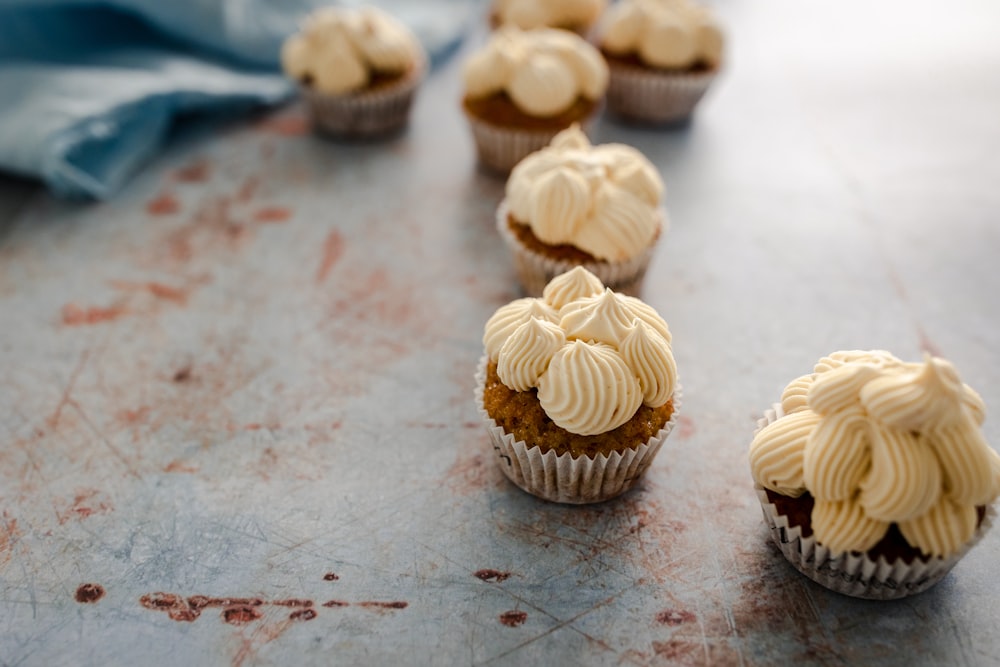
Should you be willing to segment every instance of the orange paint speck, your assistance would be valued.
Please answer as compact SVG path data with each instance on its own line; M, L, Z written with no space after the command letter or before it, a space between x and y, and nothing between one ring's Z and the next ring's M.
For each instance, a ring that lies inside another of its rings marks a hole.
M122 306L98 307L93 307L83 308L72 303L64 306L61 312L62 323L68 326L91 325L115 320L124 315L127 311Z
M170 215L178 212L180 208L180 203L172 193L166 192L147 202L146 209L149 214L155 216Z
M263 223L280 223L285 222L291 218L292 213L289 209L281 207L269 207L258 210L254 215L254 220Z

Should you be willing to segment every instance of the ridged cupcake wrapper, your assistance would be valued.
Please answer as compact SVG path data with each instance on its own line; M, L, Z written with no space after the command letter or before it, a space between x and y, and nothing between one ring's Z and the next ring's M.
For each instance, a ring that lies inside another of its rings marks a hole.
M618 115L631 120L653 124L662 124L680 121L690 116L698 103L710 86L716 75L716 71L697 73L668 73L615 63L610 65L610 75L607 102L609 110Z
M555 277L578 266L582 266L599 278L607 288L633 296L639 295L648 266L659 238L665 231L667 225L665 214L661 213L660 231L654 242L635 257L618 262L588 262L580 263L548 257L535 252L522 243L510 228L508 223L509 207L504 199L497 209L496 222L498 231L512 253L519 280L526 294L535 297L541 296L544 287Z
M549 130L532 130L502 127L489 123L467 113L466 116L469 122L480 162L494 170L503 174L509 173L517 163L526 156L547 146L554 137L565 128L560 128ZM592 116L580 124L584 130L589 127L598 110Z
M916 560L909 564L900 559L890 563L882 555L874 561L865 554L851 552L833 555L828 548L817 542L814 536L803 537L801 526L791 526L787 518L779 514L775 505L769 502L763 486L754 485L772 538L789 562L803 574L824 587L839 593L858 598L882 600L899 599L923 592L941 580L982 537L992 525L997 512L993 506L988 506L984 517L973 536L958 552L947 558L933 558L926 561ZM757 432L783 415L781 405L774 405L758 423Z
M589 504L609 500L629 490L646 471L676 423L681 401L680 385L675 390L673 396L673 415L660 431L639 447L592 458L582 456L575 459L568 453L558 455L552 450L542 453L539 447L529 445L507 432L490 417L483 404L483 398L488 358L484 355L481 359L475 378L477 405L487 428L500 468L511 481L526 492L549 501L567 504Z
M302 89L315 129L322 133L345 137L367 138L387 134L400 129L407 124L414 98L426 72L426 60L421 58L403 79L375 90L343 95L328 95L306 87Z

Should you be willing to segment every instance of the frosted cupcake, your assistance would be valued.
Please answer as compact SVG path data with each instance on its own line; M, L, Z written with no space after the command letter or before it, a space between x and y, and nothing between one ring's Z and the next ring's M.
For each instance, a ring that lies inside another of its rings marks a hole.
M1000 457L987 445L980 428L986 412L980 396L961 381L951 363L927 355L921 363L905 363L886 352L838 352L820 360L812 373L792 381L783 393L781 403L768 413L750 447L750 464L766 520L777 545L796 568L825 587L857 598L892 599L919 593L939 581L987 530L994 512L990 504L1000 493Z
M496 223L501 236L511 251L520 281L527 294L538 297L550 279L579 265L586 268L611 289L633 295L638 294L656 243L668 226L663 206L664 185L656 169L637 149L621 144L592 145L580 129L575 126L558 134L547 147L526 157L511 172L506 188L506 196L499 206Z
M640 300L606 289L597 277L580 266L550 282L541 298L518 299L498 309L485 325L483 354L476 379L476 397L502 471L523 490L550 501L578 504L605 501L630 489L646 470L675 423L678 404L677 379L669 329L657 312Z
M491 12L491 23L496 27L504 25L513 25L522 29L530 29L546 27L565 29L585 36L607 7L607 0L494 0Z
M717 74L722 59L723 35L710 11L686 0L622 0L609 9L599 27L597 41L610 66L610 83L608 93L608 109L624 119L643 123L662 124L684 120L689 117Z
M608 67L599 52L579 36L563 30L545 29L525 31L508 27L495 32L486 46L465 61L463 73L465 85L463 107L471 128L481 162L505 174L526 155L545 146L555 134L575 123L586 123L600 110L608 82Z
M287 39L282 50L282 64L287 75L299 82L315 128L321 132L351 137L368 137L387 134L406 126L415 94L426 70L426 55L415 37L405 26L388 14L375 8L366 7L360 9L326 8L315 11L304 21L301 31Z

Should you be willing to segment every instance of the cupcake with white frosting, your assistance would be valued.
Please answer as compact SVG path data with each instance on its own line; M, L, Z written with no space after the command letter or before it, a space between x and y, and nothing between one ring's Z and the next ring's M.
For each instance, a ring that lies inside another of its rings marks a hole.
M608 69L604 59L594 47L574 33L556 29L523 30L509 27L494 32L486 46L465 60L463 72L465 87L463 107L471 128L481 162L505 174L526 155L545 146L555 134L575 123L587 124L601 108L608 82Z
M655 167L635 148L615 143L592 145L579 127L573 126L555 136L549 146L526 157L512 171L506 185L506 194L497 211L497 228L512 253L520 282L528 295L538 296L552 278L577 266L583 266L614 291L637 295L658 239L665 233L668 223L663 205L664 185Z
M365 137L387 134L406 126L414 97L426 71L427 58L421 45L409 29L386 12L372 7L357 9L329 7L317 10L306 18L300 31L287 39L282 50L282 64L287 75L297 81L306 100L315 128L321 132L337 135Z
M716 76L722 61L724 37L712 12L688 0L622 0L610 8L603 18L597 32L597 42L610 67L610 83L608 93L608 110L625 119L642 123L661 124L682 121L690 116Z
M530 29L547 27L565 29L585 36L607 7L607 0L494 0L490 14L492 24L496 27L507 25L513 25L522 29Z
M485 325L483 357L477 374L476 397L502 471L523 490L548 500L575 504L605 501L627 491L645 472L676 421L679 391L669 329L654 309L638 299L613 292L580 266L551 281L540 298L521 298L499 308Z
M750 447L750 467L773 539L792 564L815 581L831 589L857 598L892 599L918 593L938 582L979 539L993 520L992 502L1000 495L1000 456L987 444L980 429L986 413L980 396L961 381L952 363L926 355L921 363L905 363L886 352L837 352L820 360L811 374L796 379L786 387L780 403L768 412Z

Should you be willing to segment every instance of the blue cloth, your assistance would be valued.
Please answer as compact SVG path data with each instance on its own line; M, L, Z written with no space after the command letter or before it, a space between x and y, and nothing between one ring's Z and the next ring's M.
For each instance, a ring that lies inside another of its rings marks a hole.
M308 11L322 4L358 4L340 0L0 0L0 169L41 179L58 195L106 199L118 191L132 173L160 148L172 124L183 115L211 111L229 114L284 101L294 94L294 87L280 74L279 47ZM476 0L385 0L376 3L414 28L435 64L457 47L472 15Z

